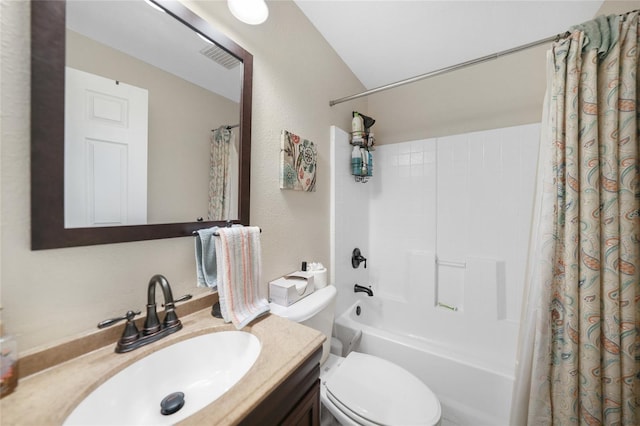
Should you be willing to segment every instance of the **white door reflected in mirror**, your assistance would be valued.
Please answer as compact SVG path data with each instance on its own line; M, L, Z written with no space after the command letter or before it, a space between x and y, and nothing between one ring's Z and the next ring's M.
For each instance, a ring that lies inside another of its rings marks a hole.
M65 223L65 228L125 225L147 224L147 163L148 141L148 91L144 89L82 71L67 66L66 70L65 107Z

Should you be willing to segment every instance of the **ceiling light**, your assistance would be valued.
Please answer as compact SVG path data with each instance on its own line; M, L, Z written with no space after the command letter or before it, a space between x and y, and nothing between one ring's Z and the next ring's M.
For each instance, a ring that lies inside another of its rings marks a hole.
M257 25L265 22L268 16L268 8L264 0L227 0L229 10L238 20L251 25Z

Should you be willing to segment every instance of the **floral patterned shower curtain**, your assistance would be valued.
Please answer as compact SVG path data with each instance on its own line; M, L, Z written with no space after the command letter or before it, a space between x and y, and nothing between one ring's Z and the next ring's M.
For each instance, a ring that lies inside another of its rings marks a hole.
M232 131L224 126L217 129L212 132L210 147L209 203L208 212L208 220L211 221L228 219L227 215L228 209L227 200L229 180L229 169L230 147L232 143Z
M538 229L534 229L527 282L529 299L525 301L512 418L512 423L534 425L605 424L640 425L640 159L638 91L640 87L639 58L640 29L637 11L621 16L600 17L575 28L569 37L554 43L550 56L547 120L543 124L542 150L546 150L540 169L537 203Z

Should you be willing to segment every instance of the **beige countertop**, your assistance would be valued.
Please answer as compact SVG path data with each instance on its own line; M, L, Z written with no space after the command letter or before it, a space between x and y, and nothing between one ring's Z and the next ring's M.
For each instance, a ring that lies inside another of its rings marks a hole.
M183 329L158 341L125 354L114 354L114 343L20 380L15 392L0 400L0 422L3 426L14 425L59 425L87 395L112 376L134 362L156 350L182 340L199 335L217 331L236 330L233 326L211 316L209 308L181 318ZM323 344L324 337L320 332L274 315L269 315L254 322L243 329L259 338L262 348L258 359L246 375L224 395L200 411L178 424L184 425L226 425L235 424L254 408Z

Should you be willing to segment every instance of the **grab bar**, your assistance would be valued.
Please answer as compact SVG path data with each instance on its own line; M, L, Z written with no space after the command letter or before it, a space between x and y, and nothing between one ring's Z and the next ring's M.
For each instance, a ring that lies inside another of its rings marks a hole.
M442 307L453 311L457 311L458 309L457 307L449 305L439 302L436 304L440 307Z

